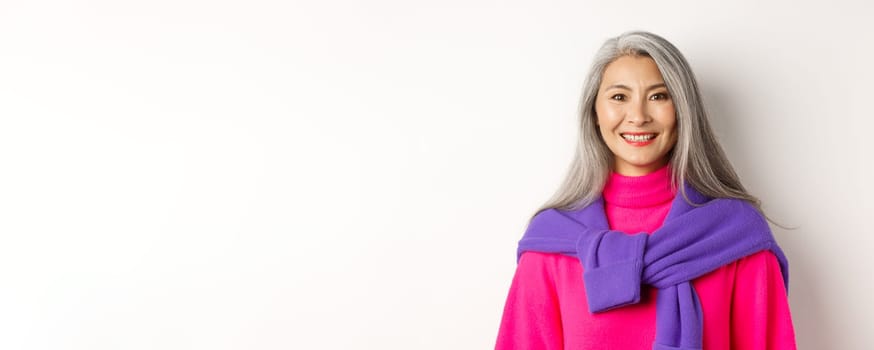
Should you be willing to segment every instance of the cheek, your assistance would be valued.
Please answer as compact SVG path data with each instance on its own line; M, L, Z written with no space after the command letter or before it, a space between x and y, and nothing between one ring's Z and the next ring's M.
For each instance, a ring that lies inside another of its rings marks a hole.
M599 105L597 103L595 109L597 117L597 123L602 130L608 130L613 127L613 125L617 123L617 118L621 119L622 113L615 107L611 108L610 106Z
M612 129L614 128L615 123L611 117L610 112L601 111L601 113L598 113L596 121L597 121L596 127L599 133L603 137L609 137Z
M676 133L676 116L675 109L669 106L664 108L659 111L659 117L660 123L666 127Z
M673 147L677 142L679 133L678 127L676 123L676 119L672 117L671 122L669 127L671 131L671 138L669 142L671 147Z

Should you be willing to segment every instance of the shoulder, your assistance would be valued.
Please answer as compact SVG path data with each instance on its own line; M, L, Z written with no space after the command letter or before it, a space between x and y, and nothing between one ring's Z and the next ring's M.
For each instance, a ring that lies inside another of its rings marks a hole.
M743 285L759 280L759 281L774 278L778 278L782 280L780 273L780 267L777 258L773 252L769 250L761 250L726 264L702 276L696 280L696 286L711 286L711 289L720 290L732 289L731 285L735 285L739 283Z
M553 253L534 251L524 251L521 256L518 264L518 268L530 271L533 270L555 274L561 274L570 268L579 269L581 265L578 258L560 253Z
M744 199L728 197L714 197L704 194L687 182L684 187L685 199L683 204L690 205L694 208L709 207L718 208L718 210L731 212L734 214L764 217L759 209L749 201Z
M779 273L780 267L776 254L770 250L763 250L749 255L736 261L737 269L739 274L757 274L768 273L773 271Z
M759 210L750 202L746 200L737 198L711 198L703 203L703 206L714 205L719 206L723 208L742 213L759 213Z
M551 253L535 251L523 251L519 260L519 265L534 266L544 268L553 268L566 263L574 263L579 264L579 260L575 257L574 257L559 253Z
M578 284L582 285L582 273L583 269L577 258L559 253L550 253L531 251L527 251L523 253L517 266L517 273L518 282L526 284L532 283L536 285L541 284L549 285L553 288L561 289Z
M735 198L714 198L695 209L706 209L701 212L705 212L710 216L714 218L719 218L719 220L728 220L723 223L733 225L739 225L749 230L753 230L761 233L770 232L770 228L764 214L755 206L750 202L746 200Z
M725 265L714 271L715 274L720 274L724 276L733 276L734 283L747 283L775 279L782 281L781 267L778 259L774 252L770 250L762 250L736 260L730 263Z

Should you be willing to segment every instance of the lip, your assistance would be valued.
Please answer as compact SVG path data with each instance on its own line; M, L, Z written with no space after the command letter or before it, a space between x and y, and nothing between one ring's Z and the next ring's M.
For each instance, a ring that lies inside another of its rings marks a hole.
M619 134L620 138L628 144L635 147L643 147L653 143L659 135L658 133L648 132L623 132ZM643 141L633 141L625 139L622 135L651 135L656 135L649 140Z

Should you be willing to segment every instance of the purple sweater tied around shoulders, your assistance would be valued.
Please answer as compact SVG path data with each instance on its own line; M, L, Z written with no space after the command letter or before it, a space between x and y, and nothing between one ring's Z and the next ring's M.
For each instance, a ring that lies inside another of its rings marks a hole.
M583 267L583 278L590 312L596 313L640 302L641 284L650 285L658 289L656 304L656 334L653 350L698 350L702 349L703 316L698 296L690 281L729 263L762 250L771 250L777 257L788 293L788 261L775 240L764 217L748 202L736 199L715 199L705 196L686 183L686 196L694 203L703 205L693 206L677 195L662 226L650 235L646 233L629 234L609 229L602 197L585 207L575 211L548 209L535 215L519 243L517 254L517 264L524 251L558 253L578 257Z

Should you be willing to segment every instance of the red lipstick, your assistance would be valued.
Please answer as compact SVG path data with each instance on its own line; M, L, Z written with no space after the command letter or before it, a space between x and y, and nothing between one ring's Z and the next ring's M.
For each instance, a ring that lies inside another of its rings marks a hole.
M624 133L620 133L620 137L628 144L632 146L639 147L643 147L653 143L657 135L656 133L636 132L626 132ZM630 138L626 138L627 135Z

